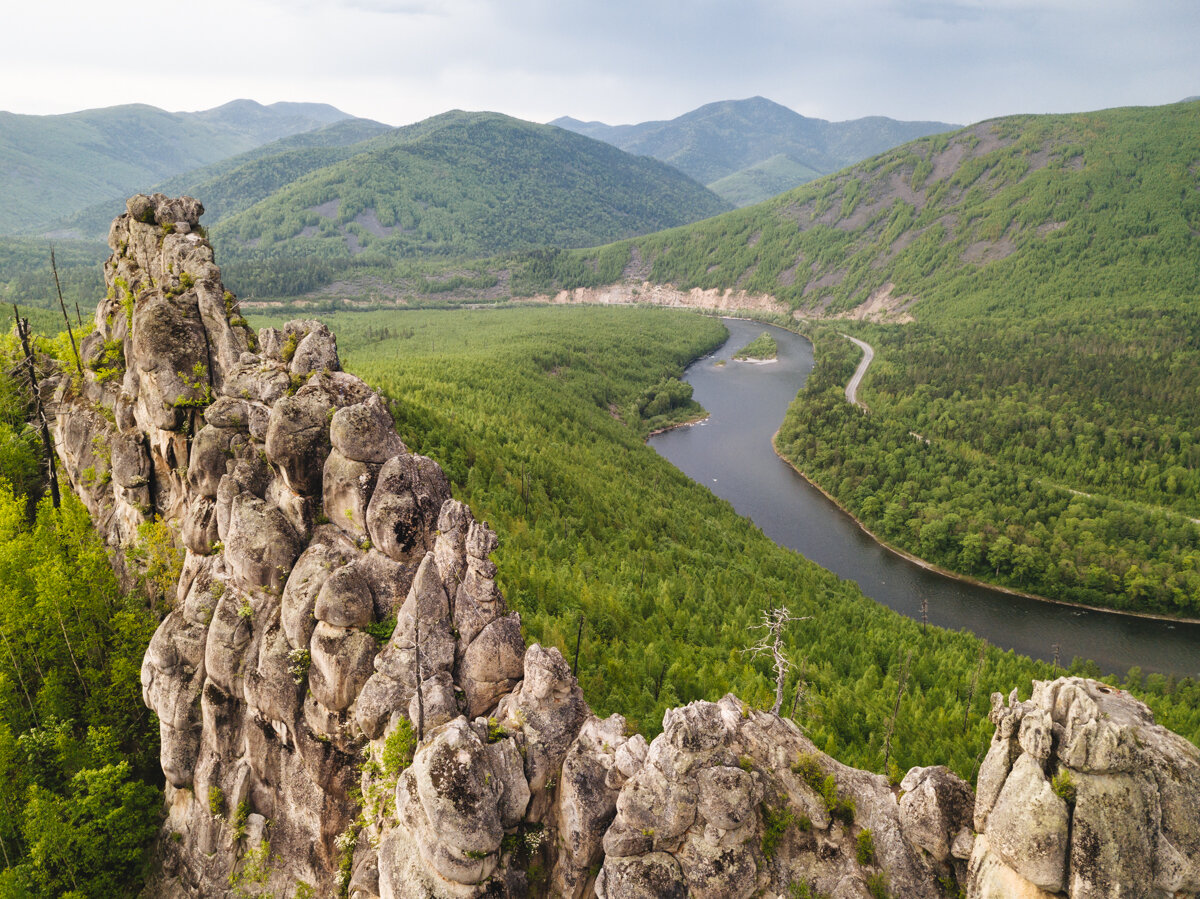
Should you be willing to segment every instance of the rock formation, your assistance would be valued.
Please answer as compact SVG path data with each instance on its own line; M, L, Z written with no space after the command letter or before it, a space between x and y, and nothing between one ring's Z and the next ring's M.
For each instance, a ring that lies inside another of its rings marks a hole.
M978 832L970 862L969 895L981 899L1066 895L1076 899L1119 896L1174 897L1200 894L1200 749L1154 722L1148 707L1123 692L1099 682L1065 677L1053 682L1036 682L1029 702L1017 702L1015 690L1005 705L1002 695L993 694L991 717L997 729L979 773L973 825Z
M141 672L144 700L158 714L168 809L148 897L229 896L252 871L268 895L409 899L529 895L730 899L754 896L935 897L957 881L973 896L1194 896L1200 888L1200 768L1196 748L1153 724L1146 707L1095 682L1071 679L1037 684L1031 702L992 700L997 733L979 776L979 796L946 768L913 768L897 792L880 776L848 768L821 753L790 721L747 707L733 696L670 710L653 742L628 732L622 716L595 717L558 650L524 643L520 623L495 585L495 534L458 501L437 463L406 450L383 400L359 379L340 370L335 337L318 321L295 321L254 335L221 282L195 199L135 196L109 232L108 293L82 346L87 375L59 380L56 440L67 474L120 559L158 515L186 551L171 607L147 650Z

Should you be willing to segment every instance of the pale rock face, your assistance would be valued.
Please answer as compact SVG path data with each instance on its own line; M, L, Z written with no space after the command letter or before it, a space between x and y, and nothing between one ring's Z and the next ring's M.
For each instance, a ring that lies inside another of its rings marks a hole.
M1050 892L1059 892L1063 887L1069 841L1069 815L1066 803L1053 792L1051 785L1037 761L1029 754L1022 754L1013 766L988 820L988 837L994 851L1027 880Z
M67 476L116 555L133 543L139 526L160 514L186 550L174 606L152 638L141 667L142 699L158 714L168 809L157 864L146 899L224 895L245 850L269 839L274 862L263 892L289 897L302 880L321 896L338 895L341 869L354 899L514 899L532 894L531 870L545 871L550 895L578 898L785 896L800 881L835 899L868 899L868 878L886 872L893 897L939 897L937 879L953 869L971 899L1007 897L1194 896L1200 891L1200 751L1154 723L1147 708L1103 684L1071 677L1036 685L1029 703L993 697L994 738L979 773L979 797L942 767L910 770L901 801L883 777L843 766L819 752L793 723L747 707L734 697L667 710L659 737L627 736L624 718L595 718L558 648L524 644L520 623L495 585L497 536L452 496L438 464L404 448L382 399L340 366L335 338L320 321L297 321L253 335L221 281L193 199L138 195L112 226L105 276L111 294L96 307L97 334L83 348L95 360L106 341L123 341L127 368L103 382L90 372L76 393L64 378L56 389L55 445ZM856 808L853 822L836 820L804 775L814 764ZM862 828L871 828L877 859L860 866L854 842ZM244 802L246 830L236 832L231 819Z
M939 863L948 863L953 856L965 860L970 854L970 850L964 846L959 847L958 853L952 853L954 843L965 830L968 834L973 820L975 798L968 784L943 766L926 768L912 768L899 785L903 794L900 800L901 825L905 836L914 845L927 852Z
M975 822L980 833L972 855L969 896L1026 895L1017 889L1039 889L1077 899L1116 896L1192 896L1200 890L1200 750L1155 723L1149 709L1126 693L1098 682L1079 678L1034 683L1032 698L1024 703L994 695L991 718L997 725L996 737L980 773Z

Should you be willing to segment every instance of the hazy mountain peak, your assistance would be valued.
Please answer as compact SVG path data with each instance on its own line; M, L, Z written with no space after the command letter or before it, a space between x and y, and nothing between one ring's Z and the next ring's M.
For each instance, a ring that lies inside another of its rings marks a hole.
M705 184L727 200L740 206L752 203L921 136L951 130L958 126L937 122L905 122L879 116L834 123L821 119L806 117L768 98L756 96L738 100L723 100L709 103L669 120L614 126L562 116L550 124L607 142L632 153L652 156L675 166Z

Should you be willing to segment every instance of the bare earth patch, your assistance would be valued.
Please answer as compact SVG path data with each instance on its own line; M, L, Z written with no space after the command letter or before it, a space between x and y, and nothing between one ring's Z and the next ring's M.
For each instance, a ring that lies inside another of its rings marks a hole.
M543 295L531 298L525 302L548 302L553 304L640 305L713 309L724 312L747 310L787 314L788 306L768 295L749 294L745 291L694 288L688 291L677 289L672 285L643 282L639 284L618 284L600 288L582 288L560 291L554 296Z
M602 305L652 305L669 307L703 309L733 314L743 311L789 314L786 304L769 295L748 293L743 290L693 289L685 291L668 284L622 283L599 288L582 288L560 291L553 296L541 295L513 302L524 303L571 305L581 304ZM832 318L904 324L915 320L909 311L917 297L893 295L894 285L889 283L872 294L865 303L853 310L836 315ZM825 309L832 298L825 296L815 307L792 313L794 318L826 318Z
M834 318L885 323L910 323L916 320L907 310L916 302L916 297L894 295L895 285L889 281L870 295L866 301L853 309L834 316Z
M341 201L339 197L322 204L313 207L309 207L307 211L313 212L324 218L329 218L333 219L337 218L340 208Z

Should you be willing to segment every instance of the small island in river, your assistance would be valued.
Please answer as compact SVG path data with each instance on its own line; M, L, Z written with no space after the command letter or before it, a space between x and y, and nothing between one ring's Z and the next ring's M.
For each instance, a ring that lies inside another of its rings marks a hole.
M736 360L759 362L770 362L776 360L778 350L776 340L765 330L751 342L744 347L732 357Z

